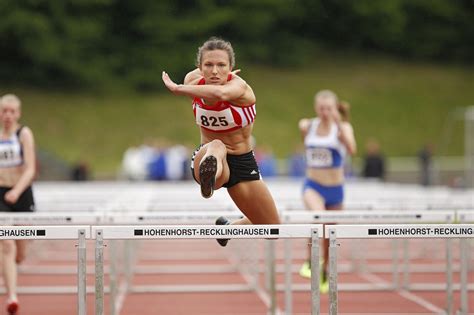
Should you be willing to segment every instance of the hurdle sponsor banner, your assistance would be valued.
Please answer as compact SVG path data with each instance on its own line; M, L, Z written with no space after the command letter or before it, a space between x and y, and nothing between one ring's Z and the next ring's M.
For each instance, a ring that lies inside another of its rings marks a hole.
M337 238L474 238L474 224L422 224L404 224L390 225L327 225L325 233L326 237L330 237L330 229L334 230Z
M237 239L267 239L290 238L310 238L313 229L318 229L318 236L321 237L323 232L322 225L288 225L229 225L225 226L205 225L155 225L117 226L92 226L92 235L95 239L97 230L102 230L102 237L105 239L214 239L218 238Z
M385 211L379 211L375 210L369 211L356 211L352 210L348 211L285 211L282 216L285 223L306 223L310 222L319 223L387 223L391 222L398 223L411 223L422 222L426 223L430 222L435 223L442 222L451 223L455 218L455 211Z
M193 211L185 212L168 211L164 212L150 212L128 213L115 213L108 215L108 223L115 224L174 224L178 223L197 224L213 224L218 217L223 216L231 220L240 219L244 217L241 212L229 211L225 212L209 211Z
M22 213L0 213L0 222L13 225L17 224L26 225L56 225L91 224L104 223L104 214L96 212L86 213L68 212L64 213L52 212L37 212L31 213L26 212Z
M461 210L457 212L457 218L459 222L464 223L474 223L474 210Z
M78 239L80 230L85 230L85 238L90 238L90 226L2 226L0 229L0 240L17 239L33 239L37 240L46 239L54 239L58 240L65 239Z

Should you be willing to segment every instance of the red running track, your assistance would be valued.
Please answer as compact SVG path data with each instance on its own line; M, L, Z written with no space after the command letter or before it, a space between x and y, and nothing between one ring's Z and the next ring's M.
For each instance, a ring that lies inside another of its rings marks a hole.
M233 240L228 248L221 248L213 241L149 241L138 244L132 243L138 257L134 266L131 281L131 286L154 285L201 285L206 284L228 286L232 284L245 285L250 280L237 270L231 270L235 264L235 252L239 246L242 254L248 256L244 265L256 265L256 260L252 263L252 247L255 243L236 244L241 241ZM244 314L266 314L268 299L264 291L227 292L223 289L218 292L158 293L119 293L117 303L121 315L156 315L201 314L205 315ZM446 307L446 294L442 291L413 291L400 290L394 291L351 292L343 291L339 293L339 314L435 314ZM21 267L25 271L19 274L19 287L39 286L57 288L61 286L75 287L76 283L74 242L36 242L31 246L28 258ZM40 294L19 294L20 304L20 315L48 314L75 314L77 309L76 294L57 294L44 292ZM363 273L353 272L340 272L338 280L341 285L348 283L388 283L392 281L390 273L370 272ZM294 272L292 277L295 284L308 284L309 280L299 277L297 271L305 256L305 241L294 241L292 254ZM384 264L390 269L390 241L376 242L372 249L379 253L381 257L369 257L366 263L366 267ZM310 314L310 291L293 292L293 314ZM417 272L410 274L410 282L441 283L445 282L444 272L435 272L425 273ZM414 257L413 262L427 264L443 264L443 251L438 256L428 250L427 257ZM341 266L350 264L352 243L343 242L339 251L339 262ZM156 267L170 270L172 273L143 273L142 267ZM93 243L88 243L88 271L93 272ZM325 315L328 311L328 295L321 295L321 313ZM94 314L94 296L88 293L88 314ZM469 291L469 312L474 315L474 291ZM277 265L283 264L283 250L280 242L278 242ZM284 292L279 292L277 296L279 310L284 310ZM454 292L454 310L458 310L460 303L459 290ZM42 274L48 269L61 270L65 268L64 274ZM89 287L94 285L94 276L90 274L87 279ZM109 302L107 294L105 300L105 314L109 313ZM279 273L276 278L278 283L284 284L283 274ZM409 252L419 254L418 242ZM263 245L257 244L256 249L260 256L263 251ZM474 273L470 272L469 284L474 284ZM263 285L264 274L260 272L259 283ZM459 281L459 274L454 272L454 281ZM122 266L123 259L117 258L117 263ZM263 260L259 259L259 264L264 267ZM5 304L4 294L0 303ZM3 306L1 314L7 314ZM124 284L124 276L119 283ZM220 267L224 272L217 272ZM458 257L456 251L453 256Z

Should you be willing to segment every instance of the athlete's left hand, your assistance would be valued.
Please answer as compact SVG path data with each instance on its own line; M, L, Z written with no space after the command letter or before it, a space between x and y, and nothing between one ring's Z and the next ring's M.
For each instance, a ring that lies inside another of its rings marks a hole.
M171 92L175 93L177 89L178 85L173 81L171 79L168 74L164 71L162 73L162 79L165 85Z
M16 192L16 190L11 189L5 194L4 198L6 202L10 204L14 204L18 201L19 197L20 194Z

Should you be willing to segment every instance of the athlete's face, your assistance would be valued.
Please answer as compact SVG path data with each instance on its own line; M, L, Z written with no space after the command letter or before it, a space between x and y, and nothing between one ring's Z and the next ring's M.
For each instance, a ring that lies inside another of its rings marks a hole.
M231 67L228 53L223 50L212 50L203 52L200 69L205 80L207 84L218 85L222 85L227 82L227 78L231 70Z
M14 102L6 102L8 103L4 103L0 104L0 117L1 121L4 126L9 126L18 121L20 117L20 105Z
M334 100L334 99L327 97L320 97L315 100L315 110L318 117L323 120L331 120L334 116L334 111L336 111L336 104Z

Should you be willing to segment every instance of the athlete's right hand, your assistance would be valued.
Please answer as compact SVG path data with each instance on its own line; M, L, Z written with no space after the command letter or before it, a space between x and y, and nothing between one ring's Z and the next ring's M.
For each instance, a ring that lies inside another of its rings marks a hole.
M8 204L15 204L18 200L20 195L16 190L12 189L5 194L4 199Z
M176 93L178 86L174 81L172 81L168 74L164 71L162 73L162 79L165 85L171 92Z

